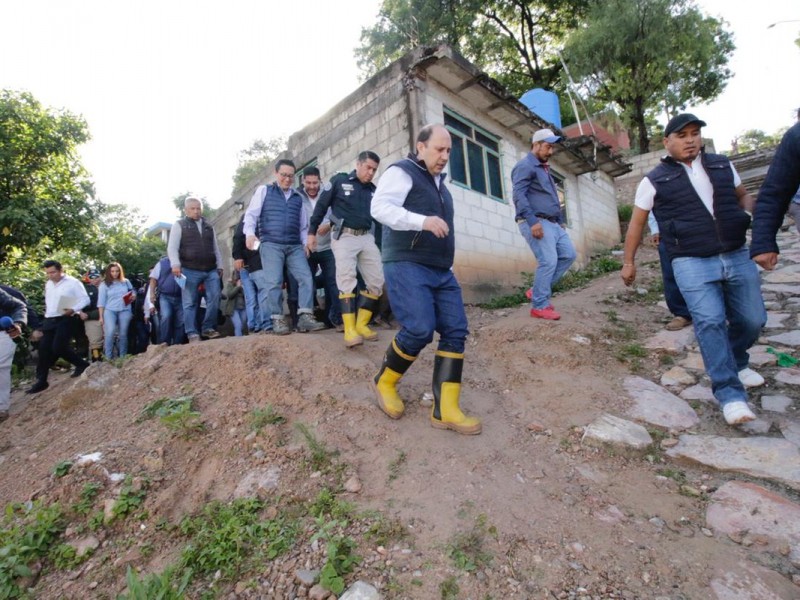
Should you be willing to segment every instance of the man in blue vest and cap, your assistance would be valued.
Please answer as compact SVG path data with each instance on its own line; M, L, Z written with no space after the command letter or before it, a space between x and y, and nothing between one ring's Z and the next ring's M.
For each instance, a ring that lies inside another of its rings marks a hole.
M636 193L634 210L625 240L624 263L621 274L624 283L631 286L636 276L635 257L649 212L653 210L678 286L687 304L712 390L722 409L726 423L735 425L754 420L755 416L748 406L745 388L762 385L765 379L748 367L748 350L757 339L766 319L757 266L750 259L745 237L754 203L733 166L725 156L704 153L701 129L706 123L688 112L671 118L665 129L664 145L669 155L641 181Z

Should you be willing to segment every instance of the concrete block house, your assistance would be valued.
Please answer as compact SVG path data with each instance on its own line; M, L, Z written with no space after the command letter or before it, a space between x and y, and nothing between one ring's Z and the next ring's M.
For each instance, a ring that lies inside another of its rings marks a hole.
M502 87L447 45L416 49L375 75L325 114L288 138L286 157L292 158L300 171L306 166L317 165L326 181L337 172L353 170L358 152L372 149L382 158L380 173L411 150L419 128L432 121L446 124L454 142L446 179L455 201L456 256L454 269L463 288L466 302L474 303L505 294L522 284L521 273L534 271L534 258L515 225L510 174L514 165L529 151L531 135L540 128L553 127L528 109ZM585 265L591 256L619 243L620 231L613 178L627 172L630 166L609 147L586 135L567 139L550 161L557 180L570 236L578 253L577 266ZM274 172L270 168L222 206L214 220L224 255L229 257L232 232L257 185L271 180Z

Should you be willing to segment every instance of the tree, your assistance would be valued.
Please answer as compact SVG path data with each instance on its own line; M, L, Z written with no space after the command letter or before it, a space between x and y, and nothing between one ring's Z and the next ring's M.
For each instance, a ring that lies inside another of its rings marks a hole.
M703 15L690 0L595 0L589 10L585 26L573 32L568 38L564 53L573 75L579 77L588 95L617 108L630 131L631 143L643 153L650 151L647 118L661 108L674 115L688 105L711 101L723 91L732 73L726 66L729 58L735 47L724 22Z
M102 205L94 199L93 186L78 157L77 147L89 139L88 127L83 119L68 112L44 108L30 93L1 90L0 95L0 266L26 255L35 247L42 247L47 251L80 244L85 241L85 229L90 227Z
M777 146L780 142L788 127L783 127L771 135L767 134L763 131L758 129L753 129L747 130L737 136L734 142L737 153L742 153Z
M245 186L256 176L268 168L271 164L286 148L286 139L282 137L274 137L266 142L260 139L255 140L249 148L239 153L239 164L233 177L234 186L232 192L232 196Z
M578 26L590 0L383 0L376 25L362 29L360 47L355 50L359 66L368 77L417 46L447 43L503 84L512 94L519 95L534 87L554 88L560 85L561 64L556 53L567 33Z
M174 197L172 201L181 217L184 215L184 205L186 198L193 194L192 192L186 191ZM201 198L203 202L203 217L209 220L213 219L218 209L210 206L204 198Z

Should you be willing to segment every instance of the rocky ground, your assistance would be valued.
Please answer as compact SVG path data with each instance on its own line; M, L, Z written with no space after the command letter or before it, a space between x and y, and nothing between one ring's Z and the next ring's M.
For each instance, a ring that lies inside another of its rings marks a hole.
M400 421L391 421L376 407L367 384L394 332L382 329L379 341L348 351L335 332L221 339L178 348L154 348L117 366L95 364L78 381L54 374L49 390L32 398L14 391L12 418L0 427L0 504L37 500L37 506L63 506L66 516L50 550L32 564L33 573L14 582L38 598L112 598L125 591L128 566L146 576L196 557L187 597L258 598L334 598L318 584L331 542L352 541L351 553L362 559L343 571L343 598L499 598L800 599L800 369L786 366L800 344L800 244L794 231L782 233L779 270L762 275L769 320L751 363L768 381L749 395L760 420L741 428L727 427L713 401L691 331L664 332L669 315L659 303L660 276L654 251L644 253L636 289L626 290L615 273L553 299L563 316L560 322L531 321L525 307L493 311L471 308L462 405L483 420L484 432L472 438L432 429L428 422L433 349L426 350L401 383L408 410ZM234 517L209 525L198 516L237 499L256 498L259 522L241 530L266 536L265 524L280 526L287 544L268 554L244 534L231 544L245 558L228 570L198 551L215 549ZM155 401L190 397L194 412L169 419L146 418Z

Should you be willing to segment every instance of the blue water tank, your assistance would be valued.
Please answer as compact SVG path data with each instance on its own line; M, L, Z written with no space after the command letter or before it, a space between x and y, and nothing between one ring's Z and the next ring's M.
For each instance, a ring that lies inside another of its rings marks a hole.
M533 112L546 121L555 125L560 129L561 125L560 105L557 94L551 91L539 88L535 88L528 91L521 96L520 102Z

